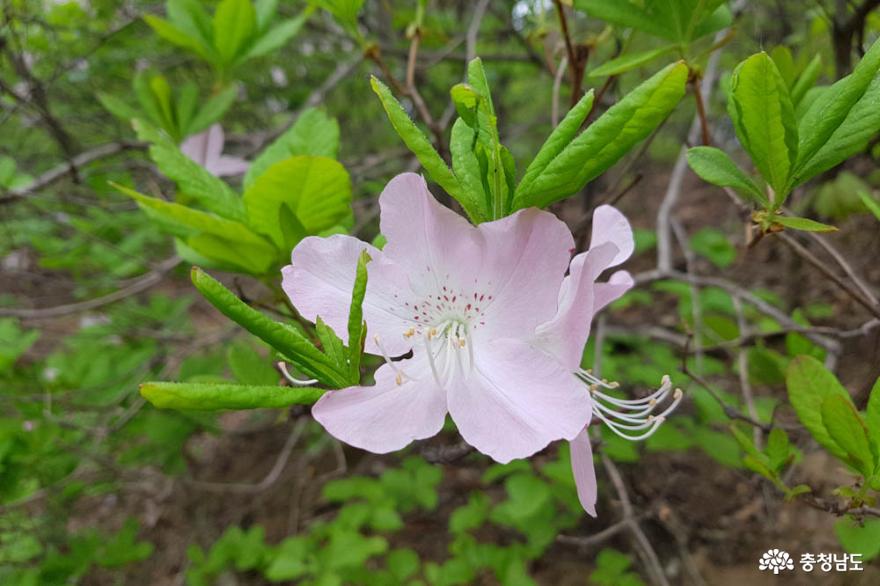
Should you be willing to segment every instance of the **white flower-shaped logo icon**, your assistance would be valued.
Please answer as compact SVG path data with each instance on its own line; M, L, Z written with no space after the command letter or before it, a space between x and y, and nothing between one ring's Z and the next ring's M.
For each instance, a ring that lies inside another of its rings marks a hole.
M759 569L762 571L771 570L775 575L782 571L794 569L793 561L787 552L774 548L764 553L759 561Z

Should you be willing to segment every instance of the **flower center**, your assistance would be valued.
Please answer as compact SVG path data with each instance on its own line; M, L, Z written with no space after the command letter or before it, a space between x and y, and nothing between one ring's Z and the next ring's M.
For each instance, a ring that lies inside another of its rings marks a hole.
M620 399L604 392L599 389L615 389L619 387L619 383L597 378L588 370L579 369L574 375L588 385L592 399L593 414L608 426L618 436L634 441L646 439L656 432L665 419L679 404L683 396L682 390L678 388L673 389L671 380L667 374L662 377L660 388L649 396L643 398L630 400ZM673 401L661 412L656 414L657 408L671 395Z
M452 377L469 373L473 365L473 346L470 334L470 325L467 319L457 318L446 318L435 326L430 326L422 333L421 337L433 377L437 385L443 388ZM404 334L418 335L414 328Z

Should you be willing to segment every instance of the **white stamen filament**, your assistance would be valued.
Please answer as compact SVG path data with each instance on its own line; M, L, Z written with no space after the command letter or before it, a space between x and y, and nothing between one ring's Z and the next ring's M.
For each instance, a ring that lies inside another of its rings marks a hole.
M429 327L421 337L425 352L432 375L436 384L442 388L449 379L457 374L465 375L473 365L473 350L467 324L453 319L446 319L433 326Z
M682 389L673 389L671 380L666 374L662 379L660 388L649 396L638 399L629 400L617 398L599 390L600 388L613 389L619 387L618 383L596 378L590 371L580 370L574 374L581 380L588 384L593 401L593 414L602 421L618 436L634 441L646 439L656 432L669 414L676 409L683 397ZM672 394L672 401L662 412L654 414L658 407ZM634 434L629 432L639 431L644 429L648 430L641 434Z
M397 386L402 385L405 379L416 380L405 372L397 367L397 366L391 359L383 344L382 343L379 335L374 335L373 338L374 342L379 350L386 364L392 369L395 374L395 379Z
M285 362L279 360L276 364L283 377L291 384L295 386L306 386L318 383L318 379L299 379L293 376L289 371Z

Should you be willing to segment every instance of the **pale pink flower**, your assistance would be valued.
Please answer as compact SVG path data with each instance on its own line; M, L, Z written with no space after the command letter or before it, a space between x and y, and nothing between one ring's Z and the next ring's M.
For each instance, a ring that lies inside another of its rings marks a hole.
M562 283L559 298L559 310L553 335L548 338L546 325L539 328L539 339L551 354L588 386L592 413L618 435L630 440L642 440L653 434L680 402L683 393L678 389L672 390L671 379L664 375L659 389L647 397L631 400L621 399L604 392L619 387L618 383L597 378L588 370L580 369L581 351L587 340L593 316L607 305L620 297L634 285L633 279L627 271L614 272L608 282L597 282L597 278L605 269L619 264L629 257L635 247L631 228L625 217L612 206L600 206L594 211L590 249L574 257L569 274ZM581 506L592 516L596 516L597 486L589 435L585 427L570 443L572 469ZM672 400L663 412L655 413L670 395Z
M225 139L223 130L220 124L214 124L205 131L188 137L180 146L181 152L217 177L240 175L248 169L249 164L246 160L236 157L222 155Z
M382 251L349 236L307 237L292 252L292 264L283 269L283 288L302 315L313 322L319 316L344 338L356 264L361 251L367 250L372 258L363 309L368 332L365 350L387 360L374 376L377 384L327 392L314 406L313 415L333 436L354 446L378 453L390 452L440 432L448 411L466 442L501 463L529 456L558 439L574 440L581 435L597 408L590 396L595 382L579 365L593 314L633 285L629 273L616 272L607 283L595 283L602 271L625 260L633 250L632 232L624 216L607 205L596 209L591 249L571 259L574 243L569 229L552 214L535 209L521 210L503 219L475 226L435 201L419 175L402 174L391 181L380 196L380 227L388 242Z

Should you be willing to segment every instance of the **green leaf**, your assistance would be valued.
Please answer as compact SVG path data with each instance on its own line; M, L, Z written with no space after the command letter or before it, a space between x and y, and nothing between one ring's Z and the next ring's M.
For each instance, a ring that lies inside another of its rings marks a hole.
M421 563L420 558L417 552L411 549L394 549L387 554L386 559L386 566L396 580L402 583L416 574L420 567Z
M814 87L822 69L821 53L817 53L800 74L791 88L791 97L793 105L797 108L804 98L809 90Z
M861 190L858 194L865 207L880 221L880 203L867 192Z
M363 250L359 256L353 288L348 321L348 357L349 370L353 385L360 381L360 364L367 332L367 327L363 317L363 303L366 291L368 277L367 264L371 259L367 251Z
M175 45L192 51L206 60L210 60L210 53L198 38L190 35L166 20L149 14L143 16L144 21L153 29L156 34Z
M618 75L646 64L662 56L672 52L678 47L675 45L667 45L659 48L624 55L608 61L592 70L588 73L588 77L594 78Z
M465 210L472 219L476 221L484 219L480 210L480 203L473 194L467 193L454 174L436 151L422 131L415 125L399 102L393 96L389 88L373 76L370 82L373 90L379 98L394 129L406 145L410 149L433 180L439 185L451 196L461 203Z
M216 94L210 97L198 111L185 130L185 135L197 134L220 120L229 109L235 101L238 95L238 87L234 82Z
M791 448L788 436L782 428L774 427L770 432L765 452L769 460L770 468L777 472L780 471L789 460L791 453Z
M262 34L257 38L251 47L247 52L245 58L252 58L264 55L274 51L282 47L291 39L298 34L312 12L312 8L310 7L304 10L294 18L285 20Z
M770 56L776 66L778 71L785 83L786 87L791 88L794 82L796 73L795 68L794 59L790 49L783 45L776 45L770 52Z
M144 113L150 122L157 127L162 127L164 122L163 117L150 84L151 75L149 71L140 71L133 77L133 88L138 101ZM133 126L136 123L132 121Z
M206 209L232 220L245 220L244 205L238 195L225 183L210 173L203 167L182 153L170 138L139 120L135 120L133 124L139 138L151 143L150 150L150 157L162 173L175 182L182 193L194 199Z
M788 192L788 181L796 160L798 144L798 132L793 107L788 89L775 64L766 53L762 52L749 57L736 68L731 79L729 110L739 140L766 181L775 190L776 196L773 203L778 207Z
M214 44L223 63L227 66L233 64L242 53L256 30L256 16L254 8L249 0L221 0L216 10L212 21Z
M807 356L799 356L790 361L786 374L786 383L789 399L797 414L799 419L816 441L834 455L842 459L846 459L846 451L832 438L823 421L821 409L826 398L836 396L849 400L849 394L833 374L829 371L817 359Z
M324 384L337 388L347 387L347 373L338 373L324 355L312 343L296 330L270 319L246 304L220 283L199 268L193 266L192 275L192 282L202 295L223 314L266 343L295 365L308 376L316 378Z
M880 555L880 519L866 519L860 524L849 517L844 517L835 522L834 530L844 550L854 554L861 554L863 562L868 562Z
M878 378L873 387L869 396L866 411L866 420L869 436L874 446L875 452L880 456L880 378Z
M135 200L141 208L152 213L166 221L196 232L203 232L231 239L247 245L266 247L272 246L258 235L253 232L244 224L172 202L144 195L122 185L110 183L117 189Z
M774 215L773 222L795 230L813 232L828 232L837 231L836 227L805 218L788 216Z
M560 123L553 130L527 168L524 175L517 188L517 193L526 192L530 189L531 185L544 171L547 167L572 141L578 133L582 125L592 109L594 101L594 92L591 88L569 111Z
M139 138L151 143L149 154L162 173L177 183L181 192L195 200L206 209L231 220L245 220L244 206L240 197L224 182L184 155L171 139L158 130L139 120L135 120L133 124Z
M873 125L877 117L875 104L877 99L876 75L880 66L880 42L875 42L851 74L835 83L820 94L811 104L799 123L800 142L794 176L794 186L802 183L817 173L834 158L830 150L825 152L819 161L813 160L821 150L835 142L844 147L851 148L856 139L862 140L864 131ZM857 132L857 136L849 137L846 132ZM857 115L867 116L867 121L860 120ZM869 87L873 88L871 93L866 95ZM858 112L854 111L858 103Z
M532 206L543 207L577 192L589 181L599 175L614 164L637 144L648 136L669 114L684 94L688 76L688 67L681 61L665 68L640 85L607 111L555 156L531 183L519 184L514 203L513 210Z
M450 148L453 172L461 185L473 198L482 201L481 208L487 210L491 208L490 195L486 192L479 160L476 153L477 143L477 132L460 116L453 125L450 140Z
M271 166L248 188L243 197L247 212L249 224L257 231L268 236L280 250L290 250L297 243L287 241L280 222L282 205L287 207L307 234L315 234L333 227L351 214L351 186L348 173L341 164L331 158L308 156L295 156L281 161Z
M253 162L245 175L243 184L246 190L267 168L282 160L295 155L312 155L333 158L337 157L339 142L339 125L335 118L329 116L321 109L309 108L300 114L294 124L270 144Z
M109 94L99 91L96 95L102 106L115 116L126 121L128 121L139 116L139 112L126 101Z
M178 255L191 264L197 264L219 269L256 275L277 274L278 266L287 259L273 246L264 240L259 246L211 233L198 233L184 237L185 241L179 238L174 242Z
M648 33L654 36L674 41L680 40L680 30L668 26L668 19L663 16L656 18L638 5L628 0L574 0L574 6L579 10L586 12L590 17L597 18L622 27L631 28Z
M212 27L210 17L204 9L201 0L166 0L166 12L169 19L176 27L191 37L198 40L206 47L212 46Z
M141 395L157 408L188 410L221 410L236 409L281 408L293 405L310 405L317 401L325 391L321 389L304 387L259 386L227 384L159 382L148 382L141 385L140 390Z
M198 106L199 94L198 86L193 81L188 81L183 84L174 103L174 112L177 128L177 133L182 139L190 134L188 130L194 118Z
M689 149L687 153L687 161L692 170L701 178L709 183L722 187L729 187L733 189L747 200L764 206L768 204L766 196L752 179L734 163L726 153L715 147L700 146Z
M874 468L874 457L870 446L866 427L859 414L848 397L844 397L837 395L829 395L822 400L821 413L822 422L831 437L851 458L851 462L866 478L872 475Z
M864 151L880 129L880 75L877 75L859 100L851 109L844 120L827 141L814 155L799 168L796 179L797 183L801 183L841 163L852 156Z

